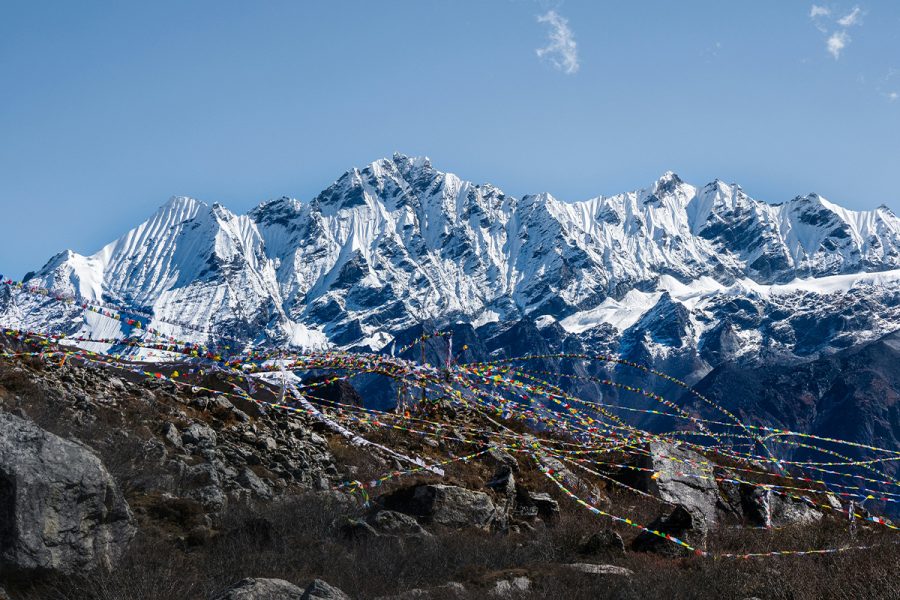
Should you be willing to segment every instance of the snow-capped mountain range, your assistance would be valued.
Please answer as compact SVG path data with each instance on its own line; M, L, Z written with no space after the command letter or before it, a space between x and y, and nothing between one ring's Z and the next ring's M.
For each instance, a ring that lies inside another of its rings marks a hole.
M758 361L770 357L803 358L871 339L900 327L900 219L885 206L862 212L846 210L813 193L776 205L752 199L738 186L717 180L697 188L669 171L644 190L568 203L545 194L513 198L491 184L477 185L433 168L429 159L396 155L347 172L312 200L279 199L263 203L244 216L185 197L174 197L149 219L89 257L66 250L27 278L32 283L151 314L153 326L180 338L206 342L230 338L249 344L307 347L386 347L396 334L426 321L435 326L463 322L491 336L513 323L527 321L540 331L556 331L561 339L600 340L620 352L654 360L689 353L698 376L724 360ZM130 334L126 324L3 287L0 291L0 324L41 329L50 325L67 332L105 338Z

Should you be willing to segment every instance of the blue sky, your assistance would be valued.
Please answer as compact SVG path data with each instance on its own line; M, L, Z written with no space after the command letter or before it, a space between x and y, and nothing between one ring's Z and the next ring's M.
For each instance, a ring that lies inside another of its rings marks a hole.
M320 1L161 0L136 2L4 0L0 14L0 272L19 277L65 247L90 254L148 216L171 195L188 195L244 212L262 200L283 195L309 199L345 171L396 151L431 156L436 167L478 182L489 181L515 195L547 191L567 201L636 189L670 169L698 185L717 178L739 182L752 196L776 203L813 190L851 208L872 208L884 203L900 213L900 2L812 2L760 0L738 2L474 0Z

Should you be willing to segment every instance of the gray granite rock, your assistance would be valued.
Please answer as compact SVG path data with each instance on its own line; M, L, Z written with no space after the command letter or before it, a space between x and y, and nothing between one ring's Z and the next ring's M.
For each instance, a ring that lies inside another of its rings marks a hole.
M32 422L8 413L0 413L0 570L9 572L50 571L69 573L102 566L110 567L121 555L136 532L132 514L117 485L98 457L88 448L45 431Z

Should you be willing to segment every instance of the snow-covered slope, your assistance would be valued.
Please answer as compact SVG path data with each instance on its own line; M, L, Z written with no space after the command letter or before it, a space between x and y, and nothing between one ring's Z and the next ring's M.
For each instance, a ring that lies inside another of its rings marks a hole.
M513 198L490 184L477 185L435 169L428 159L396 155L347 172L310 202L283 198L264 203L242 217L188 198L174 198L148 220L90 257L64 251L32 276L44 286L127 306L152 316L154 326L181 337L200 340L231 339L246 344L383 347L395 333L423 321L483 323L537 320L541 325L558 320L569 334L589 337L594 327L611 325L628 343L664 347L681 342L697 349L726 316L720 307L741 299L758 308L778 306L773 297L805 298L824 315L839 311L842 295L867 284L862 274L900 269L900 220L885 207L865 212L847 211L812 193L777 206L754 200L739 187L718 181L696 188L669 172L643 190L567 203L545 194ZM113 328L7 290L0 298L0 323L36 325L49 323L71 332L126 335L119 323ZM897 304L898 278L882 276L880 301ZM663 332L649 320L683 318L683 329ZM847 326L859 339L876 336L875 325ZM900 322L885 316L877 328L900 327Z

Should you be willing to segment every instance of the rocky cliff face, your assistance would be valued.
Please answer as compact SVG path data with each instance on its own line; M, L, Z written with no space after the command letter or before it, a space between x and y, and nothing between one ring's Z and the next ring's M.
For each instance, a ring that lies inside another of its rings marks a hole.
M851 440L864 445L893 449L900 448L900 339L900 333L893 333L875 341L850 348L833 355L796 365L771 366L749 369L729 364L714 369L695 386L695 390L714 400L746 422L808 433L828 438ZM794 448L778 446L780 455L794 457L798 460L810 460L811 453L802 447ZM683 403L702 414L709 414L709 408L686 396ZM865 453L861 448L847 448L842 452L858 459ZM898 466L892 461L886 461L883 466L887 473L896 474Z

